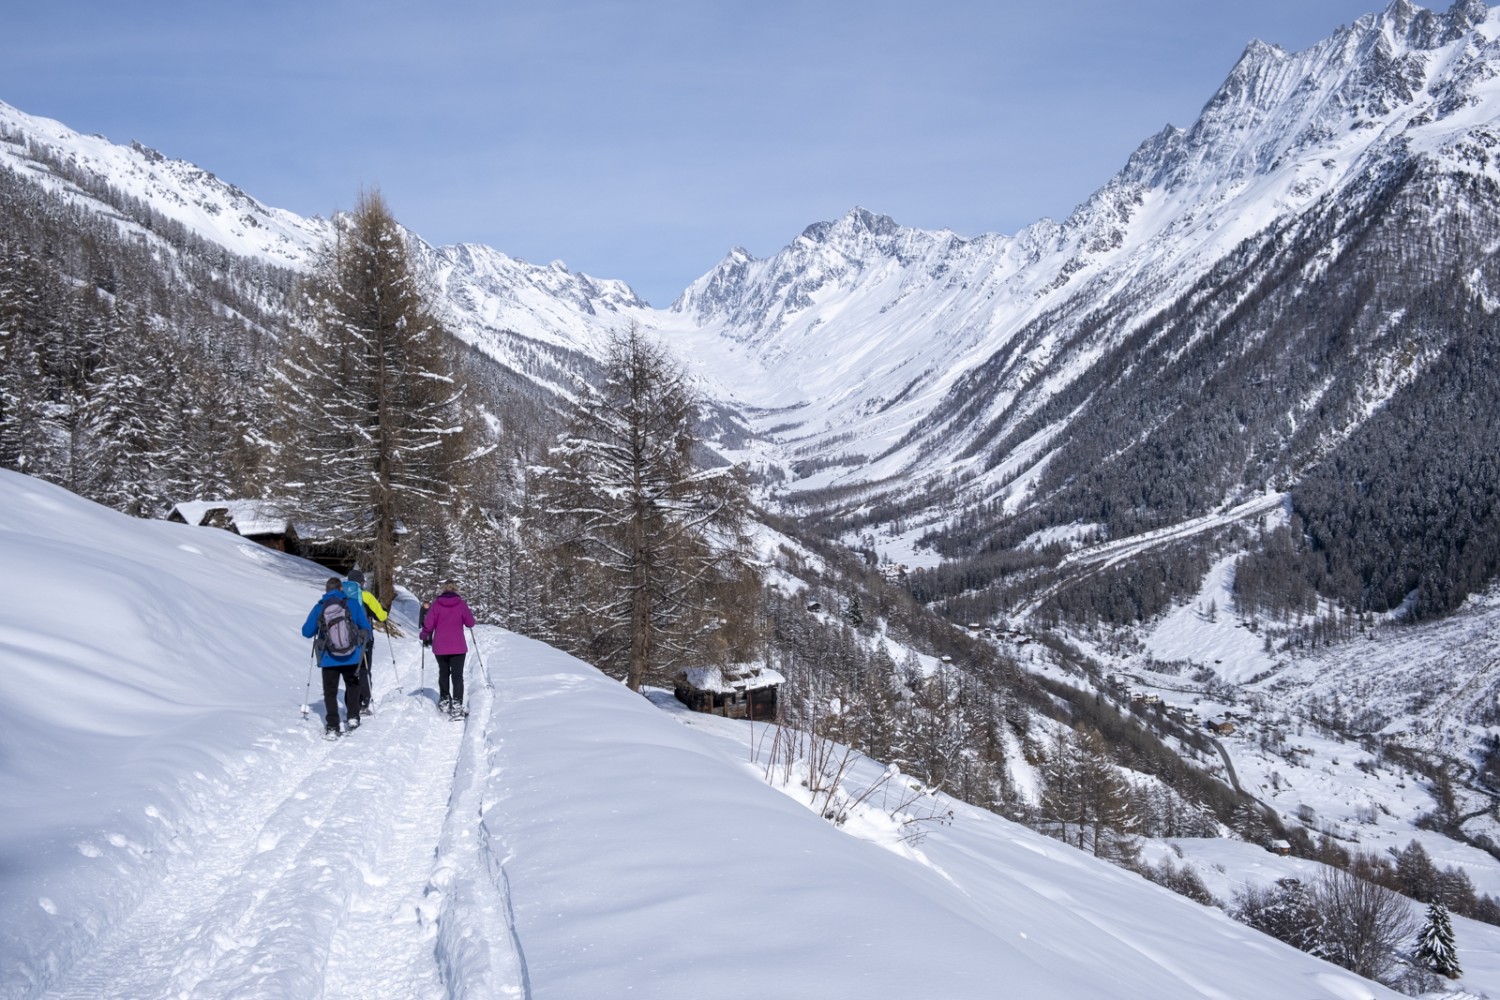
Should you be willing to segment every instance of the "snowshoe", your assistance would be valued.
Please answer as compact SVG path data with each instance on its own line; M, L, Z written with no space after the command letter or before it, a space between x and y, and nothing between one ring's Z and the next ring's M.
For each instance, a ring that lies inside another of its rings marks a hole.
M440 712L451 712L452 704L451 699L447 698L443 698L438 701L437 707Z
M346 732L352 732L361 726L361 719L358 717L347 719L346 728Z
M326 725L323 735L323 740L332 741L339 739L341 735L340 731L337 726Z
M466 718L468 714L467 708L460 703L453 703L449 709L449 716L452 721L460 721Z

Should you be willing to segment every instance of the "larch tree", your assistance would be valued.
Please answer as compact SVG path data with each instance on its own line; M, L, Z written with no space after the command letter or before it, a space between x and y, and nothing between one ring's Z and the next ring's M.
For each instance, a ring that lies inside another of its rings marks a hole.
M1083 849L1089 816L1082 795L1082 756L1070 730L1059 727L1053 734L1040 770L1043 782L1039 809L1043 832Z
M610 337L600 386L581 384L568 431L561 435L539 484L537 514L546 526L553 563L548 598L555 627L584 658L624 679L633 691L689 659L726 662L745 657L749 637L741 627L752 618L759 580L747 557L743 531L749 509L744 475L734 467L701 468L694 429L698 400L683 370L663 346L634 326Z
M1129 785L1110 758L1107 744L1097 730L1082 728L1075 730L1060 730L1056 735L1042 771L1045 783L1040 805L1044 820L1060 839L1112 860L1132 861L1139 850L1133 837L1140 823L1132 805Z
M340 216L305 292L306 315L291 337L279 374L283 425L279 447L282 474L298 514L350 544L371 572L372 589L386 605L393 597L403 533L440 532L450 514L451 477L463 455L464 437L461 396L441 328L411 260L405 235L379 193L365 193L352 213ZM404 566L419 585L430 586L447 566Z

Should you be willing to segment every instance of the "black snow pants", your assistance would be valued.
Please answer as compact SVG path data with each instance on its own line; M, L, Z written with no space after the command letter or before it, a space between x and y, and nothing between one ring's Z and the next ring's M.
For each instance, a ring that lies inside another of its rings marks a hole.
M333 666L321 668L325 703L325 716L328 727L339 729L338 693L340 676L344 681L346 714L349 720L358 721L365 690L359 679L359 663L345 666Z
M435 654L439 672L439 692L441 700L449 700L451 691L451 700L462 705L464 698L463 670L466 653L457 654Z

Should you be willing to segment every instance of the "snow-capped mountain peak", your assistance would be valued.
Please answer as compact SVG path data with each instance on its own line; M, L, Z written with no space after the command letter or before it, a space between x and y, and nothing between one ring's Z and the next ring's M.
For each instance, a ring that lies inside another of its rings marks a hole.
M762 261L735 251L673 303L671 326L700 356L727 350L726 382L739 397L766 406L805 404L803 428L822 427L831 450L852 435L888 460L859 474L881 479L910 462L930 463L962 452L967 442L945 424L941 443L911 436L905 458L891 450L970 367L1009 355L1007 385L1019 391L1054 358L1054 345L1069 338L1066 320L1017 354L1012 339L1049 310L1080 319L1129 288L1138 304L1115 318L1115 337L1147 318L1150 307L1184 290L1246 239L1331 199L1366 197L1372 181L1425 157L1450 169L1500 178L1491 149L1500 133L1500 87L1496 83L1500 16L1474 0L1463 0L1439 15L1399 0L1300 53L1252 41L1194 124L1167 128L1143 142L1123 168L1059 225L1044 221L1013 237L987 235L969 239L906 228L864 208L809 227L780 252ZM988 412L999 413L1016 397L1001 389ZM1070 371L1079 372L1105 345L1084 351ZM1060 389L1072 376L1057 370L1052 383Z

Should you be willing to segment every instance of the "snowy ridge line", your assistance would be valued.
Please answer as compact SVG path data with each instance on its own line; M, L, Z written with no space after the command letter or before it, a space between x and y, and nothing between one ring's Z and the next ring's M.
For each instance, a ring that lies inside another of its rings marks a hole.
M487 1000L498 997L531 998L531 989L510 902L508 880L503 877L503 861L494 851L495 839L485 819L484 789L491 775L489 765L493 748L488 732L499 723L487 662L470 677L483 679L483 685L473 684L466 691L470 716L463 724L462 744L453 769L452 791L420 913L436 937L436 960L447 996L453 1000ZM475 637L476 659L483 660Z

